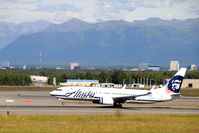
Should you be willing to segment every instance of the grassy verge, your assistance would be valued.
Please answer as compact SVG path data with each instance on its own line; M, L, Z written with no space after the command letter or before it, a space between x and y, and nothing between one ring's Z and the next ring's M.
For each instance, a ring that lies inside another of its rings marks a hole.
M40 87L26 86L0 86L0 91L51 91L56 89L58 87Z
M199 89L195 89L187 88L186 89L182 89L180 92L182 96L188 96L195 97L199 97Z
M122 133L128 133L132 132L147 133L178 133L186 132L193 133L199 133L199 115L154 115L144 114L124 115L118 111L112 115L24 115L26 116L20 115L12 115L8 116L2 115L0 117L0 132L18 133L18 132L23 133L58 133L56 132L63 133Z

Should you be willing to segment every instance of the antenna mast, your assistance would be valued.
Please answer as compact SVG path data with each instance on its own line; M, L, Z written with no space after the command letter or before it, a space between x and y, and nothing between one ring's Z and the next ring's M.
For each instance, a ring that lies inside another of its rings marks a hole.
M40 52L40 70L42 67L42 52Z

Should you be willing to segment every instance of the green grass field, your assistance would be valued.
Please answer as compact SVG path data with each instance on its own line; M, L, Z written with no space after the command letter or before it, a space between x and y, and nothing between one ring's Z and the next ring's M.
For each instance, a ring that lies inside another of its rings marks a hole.
M121 114L118 110L115 114L111 115L12 115L8 116L4 115L0 115L0 133L132 133L130 132L139 133L195 133L199 133L199 115L176 115L172 114L170 115L164 114L166 115L146 114L135 114L129 115Z
M51 91L56 89L58 87L41 87L27 86L0 86L0 91Z
M186 96L195 97L199 97L199 89L185 88L187 89L182 89L180 92L182 96Z

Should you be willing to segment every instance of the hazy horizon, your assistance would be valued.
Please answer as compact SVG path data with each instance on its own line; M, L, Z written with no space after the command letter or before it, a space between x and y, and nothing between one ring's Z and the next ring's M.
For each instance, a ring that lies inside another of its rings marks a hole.
M83 0L85 1L79 0L57 0L59 1L53 0L1 0L0 15L0 22L10 22L19 23L28 22L32 22L40 20L43 20L55 23L62 23L72 18L76 18L90 23L94 23L99 21L116 20L125 20L129 22L136 20L144 20L153 17L157 17L166 20L178 19L179 20L184 20L188 18L199 18L199 0L141 0L143 1L137 0Z
M198 65L197 52L199 50L198 39L199 2L198 0L72 0L11 0L0 0L0 25L2 29L0 32L0 60L9 60L13 64L32 64L39 63L39 53L43 51L43 64L53 65L57 63L61 65L71 62L78 62L87 65L136 65L143 62L147 62L152 65L169 66L169 60L178 60L183 65L188 65L191 63ZM93 24L102 22L123 20L129 22L133 22L137 20L147 20L151 18L160 18L162 22L154 19L137 25L125 23L108 23L101 25L89 25L78 21L75 23L71 22L64 25L61 24L74 18ZM51 23L33 23L38 21L45 21ZM19 24L15 25L3 24L2 22ZM180 20L185 23L179 23ZM161 51L161 55L157 52ZM101 60L106 58L106 61ZM162 23L161 26L157 24ZM87 29L83 27L89 27ZM90 53L90 51L96 51Z

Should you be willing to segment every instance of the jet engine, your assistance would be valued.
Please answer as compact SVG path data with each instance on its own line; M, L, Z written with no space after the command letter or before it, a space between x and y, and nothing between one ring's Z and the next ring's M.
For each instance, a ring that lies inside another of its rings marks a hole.
M107 97L100 97L98 101L93 101L93 103L104 104L113 105L114 101L113 98Z

